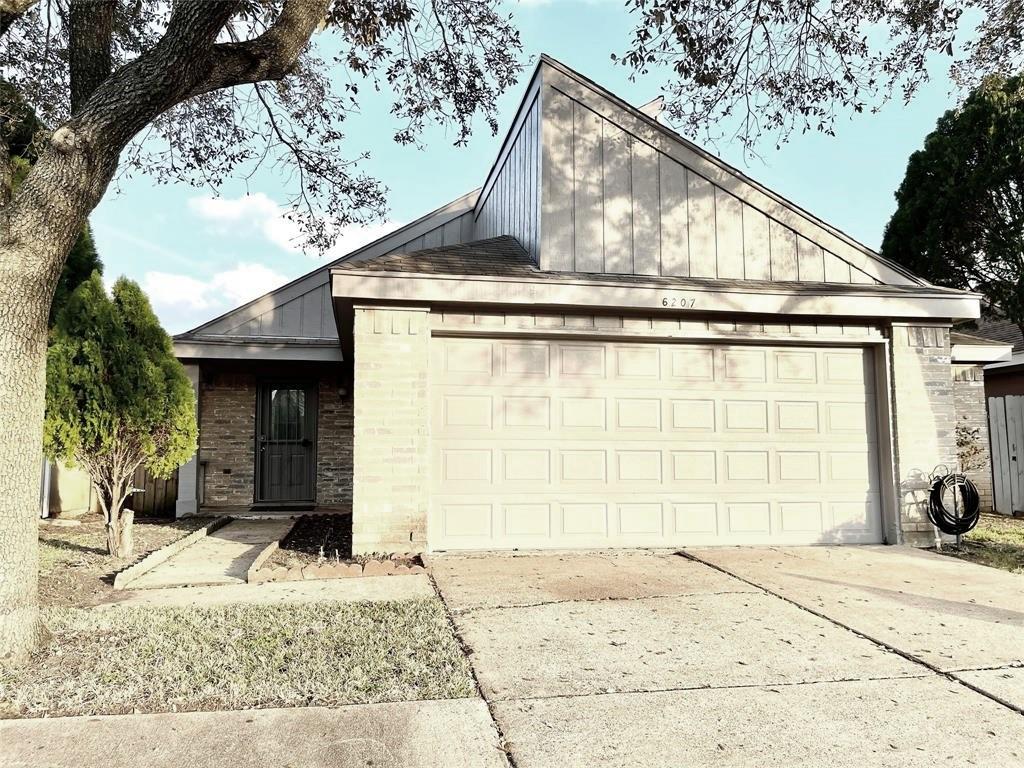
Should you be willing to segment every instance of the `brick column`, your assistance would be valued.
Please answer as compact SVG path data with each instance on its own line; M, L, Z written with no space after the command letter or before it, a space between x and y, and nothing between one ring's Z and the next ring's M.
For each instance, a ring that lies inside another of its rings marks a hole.
M428 310L422 308L356 307L354 321L353 518L353 553L422 551L426 546L426 529L429 498L429 417L428 384L429 340Z
M936 540L936 531L927 518L928 477L937 465L946 464L951 472L956 469L955 415L949 332L948 327L906 325L894 323L892 327L891 366L896 481L898 485L901 524L904 542L916 546L931 546Z

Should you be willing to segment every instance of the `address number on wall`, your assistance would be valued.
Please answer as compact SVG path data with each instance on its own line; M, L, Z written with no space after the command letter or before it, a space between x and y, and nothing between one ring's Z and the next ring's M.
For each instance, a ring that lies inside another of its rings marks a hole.
M694 297L679 296L681 297L666 296L662 298L661 302L663 307L674 307L687 309L694 308L696 300Z

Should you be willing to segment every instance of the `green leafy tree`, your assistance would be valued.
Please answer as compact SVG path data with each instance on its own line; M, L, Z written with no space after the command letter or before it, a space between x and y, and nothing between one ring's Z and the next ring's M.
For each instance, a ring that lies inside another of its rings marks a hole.
M76 289L95 272L102 273L103 265L96 250L90 226L86 224L83 228L82 232L69 253L57 284L51 306L49 324L53 326L60 312L65 306Z
M133 282L120 277L109 297L96 271L72 293L65 308L58 315L48 352L44 444L47 455L80 465L89 473L105 517L109 554L126 558L132 553L132 511L123 509L135 472L142 465L156 477L166 477L195 452L197 436L193 390L183 368L173 354L171 340L160 325L143 291Z
M1024 328L1024 111L1024 75L1009 78L991 77L968 96L963 105L943 115L925 141L923 149L911 155L904 180L895 195L899 206L886 228L881 253L936 283L981 292L992 307Z

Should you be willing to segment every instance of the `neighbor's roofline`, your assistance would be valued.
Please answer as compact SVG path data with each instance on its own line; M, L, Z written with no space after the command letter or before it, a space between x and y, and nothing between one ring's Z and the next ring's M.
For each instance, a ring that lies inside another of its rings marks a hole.
M242 311L289 287L308 279L322 272L325 285L329 280L328 276L330 269L343 262L351 259L376 246L384 240L416 227L432 217L441 214L446 210L463 202L480 192L480 188L476 188L423 215L340 257L317 267L251 300L229 310L193 328L173 336L173 339L186 339L223 320L234 313ZM475 200L474 205L466 208L466 210L453 213L452 219L474 210Z
M879 261L891 269L925 286L930 283L902 266L884 257L878 252L799 205L748 176L740 170L663 124L652 118L607 89L579 72L546 54L541 53L534 79L542 65L546 64L610 101L647 125L674 140L678 141L710 163L715 164L779 203L792 209L854 248Z

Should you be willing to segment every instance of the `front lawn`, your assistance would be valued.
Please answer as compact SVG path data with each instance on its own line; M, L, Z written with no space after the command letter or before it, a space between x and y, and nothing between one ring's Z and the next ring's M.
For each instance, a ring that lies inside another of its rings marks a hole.
M983 514L974 530L964 536L962 545L959 549L954 545L943 545L942 553L981 564L1009 571L1015 573L1024 574L1024 518L1016 518L995 514Z
M132 559L120 560L107 554L105 529L102 515L92 514L80 518L81 525L65 528L41 521L39 529L39 588L40 602L45 606L84 606L99 603L111 593L114 574L143 558L148 554L187 535L210 522L210 518L184 518L180 520L146 519L137 520L133 526L135 549Z
M0 717L52 716L330 705L473 696L474 688L467 661L453 635L439 599L431 598L377 603L322 603L180 608L49 609L46 620L53 638L36 653L29 667L0 673Z

